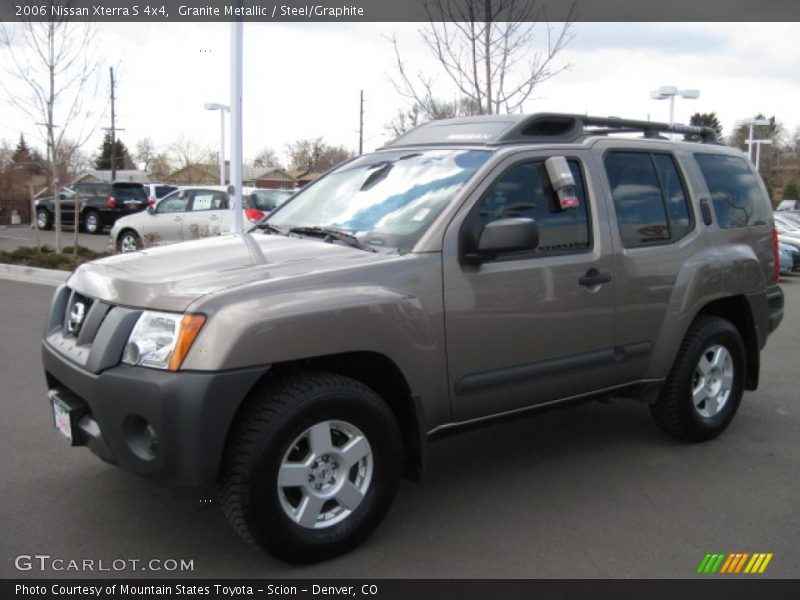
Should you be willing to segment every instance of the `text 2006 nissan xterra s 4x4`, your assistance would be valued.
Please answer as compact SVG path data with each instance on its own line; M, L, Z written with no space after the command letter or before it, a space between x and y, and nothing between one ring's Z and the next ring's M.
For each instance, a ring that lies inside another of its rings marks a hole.
M229 235L107 258L81 266L55 294L41 349L57 428L76 446L85 445L103 459L130 471L185 485L219 484L220 503L232 526L246 539L285 561L309 562L340 554L362 542L386 514L403 474L418 478L424 469L427 439L448 430L553 405L611 394L637 397L650 404L656 423L670 435L693 442L718 436L733 419L744 392L758 386L760 351L784 315L772 218L764 185L741 152L718 144L712 129L575 115L539 114L483 117L432 122L410 131L382 150L350 160L304 189L247 235ZM680 134L697 141L673 141L664 134Z

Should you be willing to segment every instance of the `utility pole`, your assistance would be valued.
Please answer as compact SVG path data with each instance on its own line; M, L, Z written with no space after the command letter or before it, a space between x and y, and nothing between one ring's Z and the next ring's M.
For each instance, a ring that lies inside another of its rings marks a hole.
M110 67L110 80L111 102L111 180L114 181L116 177L116 159L115 116L115 101L114 86L115 88L113 67Z
M359 139L359 155L363 154L363 129L364 107L364 93L362 89L360 92L360 116Z
M113 67L110 67L110 89L111 111L111 127L103 129L111 132L111 153L110 157L111 165L111 181L113 182L116 178L116 131L124 131L124 129L116 128L115 119L115 84Z

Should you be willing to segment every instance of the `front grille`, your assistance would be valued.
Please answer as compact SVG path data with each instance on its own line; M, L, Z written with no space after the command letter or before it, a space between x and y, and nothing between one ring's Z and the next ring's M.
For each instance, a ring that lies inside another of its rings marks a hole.
M61 327L62 335L66 338L75 338L75 344L80 346L91 345L103 321L111 306L100 301L79 293L74 290L69 290L69 296L65 306Z
M92 299L76 292L72 291L68 302L66 308L63 321L63 330L65 335L78 336L86 320L86 318L93 303Z

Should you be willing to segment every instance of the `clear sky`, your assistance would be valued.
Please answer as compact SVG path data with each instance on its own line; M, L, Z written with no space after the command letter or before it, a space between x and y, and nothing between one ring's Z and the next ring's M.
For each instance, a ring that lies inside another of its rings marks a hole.
M800 24L699 23L695 24L575 23L575 39L561 55L561 62L572 65L569 70L537 88L525 106L525 112L554 111L668 120L668 102L651 100L648 92L664 84L701 90L699 100L676 99L676 122L687 122L692 112L717 112L728 134L738 119L760 113L777 116L791 132L800 122ZM422 24L293 24L245 24L244 103L244 155L250 157L267 145L282 154L288 142L301 138L322 136L327 142L357 149L359 90L365 92L365 149L372 149L387 141L385 126L407 101L396 93L389 79L395 74L392 48L385 36L396 33L409 70L436 73L436 66L417 33ZM99 51L118 71L117 112L121 139L132 149L139 138L150 137L161 147L180 137L217 148L219 140L219 114L203 110L206 102L229 102L229 24L105 24L97 24ZM0 138L15 141L21 131L42 148L35 127L7 102L0 101ZM448 99L456 95L444 75L438 76L436 94ZM87 145L87 154L96 151L103 132L98 131ZM14 89L15 84L0 70L3 82Z

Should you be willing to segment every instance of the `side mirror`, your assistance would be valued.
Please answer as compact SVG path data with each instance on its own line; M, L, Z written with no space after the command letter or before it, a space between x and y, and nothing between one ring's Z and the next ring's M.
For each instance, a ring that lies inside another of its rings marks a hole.
M60 194L59 192L59 199L61 200L65 200L67 197L65 193L61 192Z
M469 253L465 256L466 262L478 263L494 259L500 254L533 250L539 245L539 237L538 226L535 220L524 217L513 217L495 220L486 225L481 233L474 253Z
M146 210L148 214L153 215L155 214L155 205L148 205Z

